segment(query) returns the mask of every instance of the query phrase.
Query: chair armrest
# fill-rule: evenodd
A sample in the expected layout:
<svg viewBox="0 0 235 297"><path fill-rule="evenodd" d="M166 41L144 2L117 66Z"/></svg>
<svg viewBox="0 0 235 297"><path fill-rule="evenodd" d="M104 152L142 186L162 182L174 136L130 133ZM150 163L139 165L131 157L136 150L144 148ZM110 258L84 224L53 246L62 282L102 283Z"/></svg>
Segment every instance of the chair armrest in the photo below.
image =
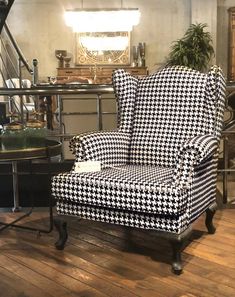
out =
<svg viewBox="0 0 235 297"><path fill-rule="evenodd" d="M176 159L175 166L174 180L177 184L181 184L187 187L191 183L195 167L205 161L210 159L218 151L219 143L216 137L212 135L201 135L190 139L181 147L178 154Z"/></svg>
<svg viewBox="0 0 235 297"><path fill-rule="evenodd" d="M90 160L97 161L101 161L102 168L113 166L119 166L123 165L127 163L129 159L129 153L130 137L128 133L117 131L99 131L95 132L91 132L78 135L73 137L70 142L70 149L76 157L76 161L86 161Z"/></svg>

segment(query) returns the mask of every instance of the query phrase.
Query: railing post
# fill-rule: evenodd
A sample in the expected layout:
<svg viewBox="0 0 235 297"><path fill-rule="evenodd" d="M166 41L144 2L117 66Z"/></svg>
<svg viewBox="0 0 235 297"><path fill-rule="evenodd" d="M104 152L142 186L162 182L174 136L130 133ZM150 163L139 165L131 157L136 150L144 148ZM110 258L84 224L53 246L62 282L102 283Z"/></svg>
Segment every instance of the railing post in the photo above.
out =
<svg viewBox="0 0 235 297"><path fill-rule="evenodd" d="M102 96L99 92L97 95L97 127L100 132L103 128L102 119Z"/></svg>
<svg viewBox="0 0 235 297"><path fill-rule="evenodd" d="M63 105L61 96L57 94L56 96L57 100L58 114L59 131L60 134L62 134L64 133L64 131L62 127L63 126L62 117Z"/></svg>
<svg viewBox="0 0 235 297"><path fill-rule="evenodd" d="M38 61L37 59L33 59L33 77L32 82L33 80L33 85L37 85L38 83Z"/></svg>
<svg viewBox="0 0 235 297"><path fill-rule="evenodd" d="M24 111L23 96L21 95L19 96L20 100L20 122L23 123L24 121ZM19 83L19 87L22 88L22 79L21 60L19 56L18 63L18 71Z"/></svg>

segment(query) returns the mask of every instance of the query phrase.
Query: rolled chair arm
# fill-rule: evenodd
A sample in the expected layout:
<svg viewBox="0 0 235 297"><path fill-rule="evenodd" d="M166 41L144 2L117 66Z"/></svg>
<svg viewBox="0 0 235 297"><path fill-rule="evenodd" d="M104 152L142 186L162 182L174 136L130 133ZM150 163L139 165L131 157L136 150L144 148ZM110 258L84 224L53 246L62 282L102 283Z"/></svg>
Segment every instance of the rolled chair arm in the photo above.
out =
<svg viewBox="0 0 235 297"><path fill-rule="evenodd" d="M193 174L195 167L199 165L203 162L210 159L218 150L219 145L218 141L216 137L212 135L201 135L190 139L181 147L178 154L176 160L175 164L174 182L183 185L187 187L191 182Z"/></svg>
<svg viewBox="0 0 235 297"><path fill-rule="evenodd" d="M113 166L120 166L128 163L129 155L130 135L126 133L118 131L99 131L97 132L93 132L81 134L72 138L70 142L70 149L76 157L76 161L86 161L90 160L97 161L101 161L102 168Z"/></svg>

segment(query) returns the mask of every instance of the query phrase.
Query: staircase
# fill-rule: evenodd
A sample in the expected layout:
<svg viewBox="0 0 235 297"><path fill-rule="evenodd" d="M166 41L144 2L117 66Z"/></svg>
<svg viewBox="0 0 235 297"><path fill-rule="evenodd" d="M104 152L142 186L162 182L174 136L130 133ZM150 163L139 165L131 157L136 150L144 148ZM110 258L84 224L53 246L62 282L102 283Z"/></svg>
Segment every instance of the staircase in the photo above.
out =
<svg viewBox="0 0 235 297"><path fill-rule="evenodd" d="M6 23L6 20L10 10L15 0L0 0L0 74L1 78L0 81L1 87L10 87L6 85L6 81L13 78L17 78L21 82L23 77L22 76L22 69L24 68L28 77L32 77L33 82L37 83L37 63L34 63L32 68L29 64L17 43ZM11 80L11 85L15 85L14 84ZM36 58L33 60L37 62ZM21 89L21 83L20 86Z"/></svg>
<svg viewBox="0 0 235 297"><path fill-rule="evenodd" d="M15 0L0 0L0 88L14 88L18 89L31 87L31 79L36 85L37 79L37 63L31 67L17 43L6 23L6 19L13 4ZM22 122L25 114L27 116L30 111L35 109L35 104L33 96L20 96L6 96L0 97L0 105L4 103L4 102L8 102L9 108L10 113L18 115L18 117ZM34 61L38 61L35 58Z"/></svg>
<svg viewBox="0 0 235 297"><path fill-rule="evenodd" d="M14 0L0 0L0 34L5 23L5 21L12 5L14 2Z"/></svg>

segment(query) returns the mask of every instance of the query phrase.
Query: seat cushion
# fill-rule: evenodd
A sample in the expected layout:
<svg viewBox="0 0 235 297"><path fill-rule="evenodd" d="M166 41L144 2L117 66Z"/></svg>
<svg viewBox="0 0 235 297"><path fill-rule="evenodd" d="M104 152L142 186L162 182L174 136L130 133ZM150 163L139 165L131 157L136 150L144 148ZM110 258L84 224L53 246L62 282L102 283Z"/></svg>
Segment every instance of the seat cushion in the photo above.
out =
<svg viewBox="0 0 235 297"><path fill-rule="evenodd" d="M150 166L143 166L127 165L125 166L105 169L99 172L79 173L71 172L57 175L53 178L52 187L52 193L57 200L69 200L79 204L97 206L115 209L129 210L144 213L176 215L180 214L185 211L187 200L187 191L180 189L171 187L173 170L169 168L165 168Z"/></svg>

